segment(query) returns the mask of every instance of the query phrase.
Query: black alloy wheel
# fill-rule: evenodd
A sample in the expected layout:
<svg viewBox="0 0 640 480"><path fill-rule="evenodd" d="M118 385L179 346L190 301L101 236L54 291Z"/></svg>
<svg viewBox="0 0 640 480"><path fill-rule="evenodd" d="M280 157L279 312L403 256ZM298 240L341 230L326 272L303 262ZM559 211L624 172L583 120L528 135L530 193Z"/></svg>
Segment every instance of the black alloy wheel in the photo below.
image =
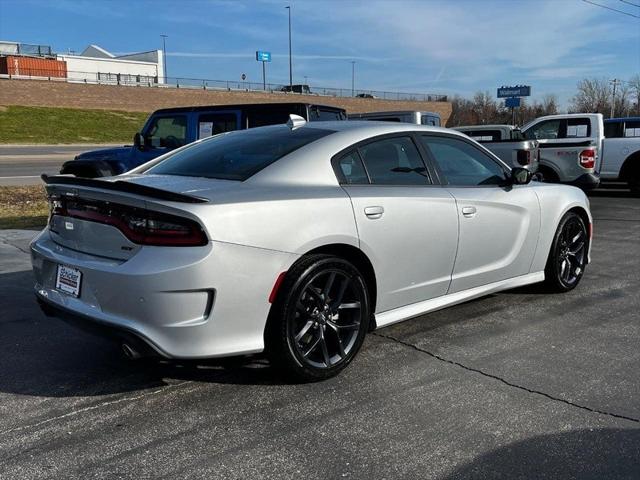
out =
<svg viewBox="0 0 640 480"><path fill-rule="evenodd" d="M568 212L561 220L557 229L545 270L545 281L553 291L564 292L571 290L577 286L583 276L587 262L589 242L587 227L583 219L576 212Z"/></svg>
<svg viewBox="0 0 640 480"><path fill-rule="evenodd" d="M310 381L324 379L335 375L351 361L361 346L369 326L369 303L367 287L361 274L352 264L341 258L325 255L314 255L304 258L288 272L271 312L267 334L267 347L273 362L283 368L297 380Z"/></svg>

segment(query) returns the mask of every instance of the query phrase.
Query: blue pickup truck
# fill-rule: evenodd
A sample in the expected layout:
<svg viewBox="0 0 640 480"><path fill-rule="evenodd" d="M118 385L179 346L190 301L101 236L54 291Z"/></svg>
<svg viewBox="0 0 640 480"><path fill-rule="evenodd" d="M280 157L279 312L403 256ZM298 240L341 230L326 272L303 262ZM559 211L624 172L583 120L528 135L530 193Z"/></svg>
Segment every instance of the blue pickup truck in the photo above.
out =
<svg viewBox="0 0 640 480"><path fill-rule="evenodd" d="M158 110L151 114L141 131L133 136L133 145L90 151L77 155L75 159L64 163L59 173L91 178L121 174L178 147L202 138L224 132L286 122L290 114L296 114L310 121L346 120L347 116L344 109L330 106L301 103L264 103L258 104L224 105L170 108Z"/></svg>

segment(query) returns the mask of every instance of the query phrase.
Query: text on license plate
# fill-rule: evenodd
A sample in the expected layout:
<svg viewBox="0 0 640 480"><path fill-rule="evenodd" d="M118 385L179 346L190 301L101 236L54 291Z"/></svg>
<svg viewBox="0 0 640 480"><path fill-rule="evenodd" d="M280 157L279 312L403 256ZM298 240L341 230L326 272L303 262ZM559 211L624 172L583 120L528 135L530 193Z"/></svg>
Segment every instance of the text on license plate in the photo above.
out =
<svg viewBox="0 0 640 480"><path fill-rule="evenodd" d="M73 296L78 297L80 293L81 280L82 274L79 270L62 265L58 265L56 279L56 289Z"/></svg>

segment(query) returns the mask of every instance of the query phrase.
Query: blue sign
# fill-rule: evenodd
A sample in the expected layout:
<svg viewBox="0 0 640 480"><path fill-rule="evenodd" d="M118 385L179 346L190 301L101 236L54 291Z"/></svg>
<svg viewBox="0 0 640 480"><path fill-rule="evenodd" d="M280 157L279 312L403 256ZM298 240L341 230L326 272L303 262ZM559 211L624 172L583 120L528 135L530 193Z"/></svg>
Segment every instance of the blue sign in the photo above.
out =
<svg viewBox="0 0 640 480"><path fill-rule="evenodd" d="M271 52L261 51L256 51L256 60L258 61L267 62L271 62Z"/></svg>
<svg viewBox="0 0 640 480"><path fill-rule="evenodd" d="M531 95L531 86L524 86L505 87L501 87L497 89L497 98L520 97L525 97Z"/></svg>
<svg viewBox="0 0 640 480"><path fill-rule="evenodd" d="M520 98L516 97L512 97L514 98L506 98L505 103L505 107L512 108L516 108L520 107Z"/></svg>

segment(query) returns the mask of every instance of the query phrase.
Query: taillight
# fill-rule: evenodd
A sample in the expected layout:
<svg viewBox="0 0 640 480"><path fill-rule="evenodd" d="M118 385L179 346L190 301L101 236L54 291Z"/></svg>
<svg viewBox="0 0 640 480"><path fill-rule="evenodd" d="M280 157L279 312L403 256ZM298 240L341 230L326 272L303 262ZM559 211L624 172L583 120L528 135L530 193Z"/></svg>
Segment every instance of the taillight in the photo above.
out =
<svg viewBox="0 0 640 480"><path fill-rule="evenodd" d="M66 216L113 226L119 230L132 242L143 245L168 246L201 246L209 243L206 235L198 223L189 219L173 215L110 202L52 196L50 200L51 208L50 227L52 224L51 219L55 215Z"/></svg>
<svg viewBox="0 0 640 480"><path fill-rule="evenodd" d="M531 162L531 152L528 150L518 150L517 153L517 161L520 165L525 166L530 164Z"/></svg>
<svg viewBox="0 0 640 480"><path fill-rule="evenodd" d="M588 149L582 151L579 156L579 162L582 167L586 169L590 169L595 167L596 153L595 149Z"/></svg>

